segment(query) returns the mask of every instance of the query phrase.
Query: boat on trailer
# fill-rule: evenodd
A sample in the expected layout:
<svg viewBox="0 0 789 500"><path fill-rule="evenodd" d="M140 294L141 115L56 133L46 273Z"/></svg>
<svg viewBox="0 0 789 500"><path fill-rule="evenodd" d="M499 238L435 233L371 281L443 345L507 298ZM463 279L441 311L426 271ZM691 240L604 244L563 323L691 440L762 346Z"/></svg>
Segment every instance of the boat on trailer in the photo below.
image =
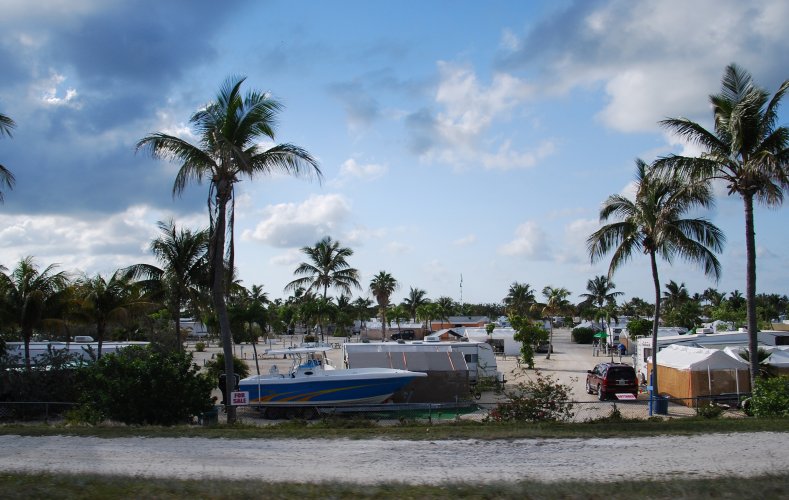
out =
<svg viewBox="0 0 789 500"><path fill-rule="evenodd" d="M265 408L267 416L277 417L281 414L289 416L315 414L318 408L335 406L372 405L385 403L395 393L417 378L426 377L425 373L399 369L379 368L337 369L330 364L325 354L331 347L311 347L307 348L278 349L265 351L268 355L291 357L292 363L288 373L280 372L274 365L268 374L254 375L241 380L238 391L249 392L249 405Z"/></svg>

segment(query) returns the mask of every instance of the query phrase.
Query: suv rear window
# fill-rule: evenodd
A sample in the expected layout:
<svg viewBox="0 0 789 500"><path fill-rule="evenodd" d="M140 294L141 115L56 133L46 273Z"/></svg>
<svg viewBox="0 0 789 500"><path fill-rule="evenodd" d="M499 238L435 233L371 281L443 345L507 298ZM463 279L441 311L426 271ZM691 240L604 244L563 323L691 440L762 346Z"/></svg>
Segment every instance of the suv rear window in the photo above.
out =
<svg viewBox="0 0 789 500"><path fill-rule="evenodd" d="M608 369L607 376L608 378L621 379L635 379L635 370L631 367L611 367Z"/></svg>

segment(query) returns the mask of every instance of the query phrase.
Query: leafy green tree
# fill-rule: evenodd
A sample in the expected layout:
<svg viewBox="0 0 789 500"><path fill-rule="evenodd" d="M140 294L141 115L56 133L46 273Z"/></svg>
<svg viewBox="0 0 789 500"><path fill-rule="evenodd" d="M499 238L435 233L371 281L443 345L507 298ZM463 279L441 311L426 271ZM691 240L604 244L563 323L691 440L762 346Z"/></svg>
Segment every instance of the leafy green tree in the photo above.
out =
<svg viewBox="0 0 789 500"><path fill-rule="evenodd" d="M737 195L742 199L745 219L747 324L749 335L749 348L753 351L757 350L756 280L756 252L753 201L769 206L782 205L784 191L789 187L789 129L785 126L776 127L780 102L789 87L789 80L785 80L771 99L769 92L756 85L750 73L733 63L725 68L721 83L721 92L709 97L713 109L714 131L709 131L697 123L685 118L671 118L660 122L662 126L691 143L702 147L704 152L698 157L672 155L657 162L659 167L690 179L721 180L726 184L729 195ZM759 366L751 360L751 384L755 384Z"/></svg>
<svg viewBox="0 0 789 500"><path fill-rule="evenodd" d="M29 345L35 328L40 325L46 307L69 283L68 275L64 271L56 272L57 265L53 264L40 271L31 255L20 260L14 270L9 273L0 272L0 298L4 310L10 322L21 330L24 343L24 357L25 365L29 370L31 365Z"/></svg>
<svg viewBox="0 0 789 500"><path fill-rule="evenodd" d="M387 314L387 309L389 306L390 298L399 285L389 272L381 271L372 278L369 287L371 292L376 299L379 306L379 311L382 322L382 340L386 340Z"/></svg>
<svg viewBox="0 0 789 500"><path fill-rule="evenodd" d="M264 141L275 141L275 120L283 106L266 93L251 90L242 96L241 87L245 77L230 77L225 81L215 100L193 114L190 120L199 138L199 145L194 145L183 139L159 132L146 136L138 142L137 148L149 151L153 157L177 161L182 163L174 183L173 194L180 195L191 181L200 183L206 178L210 183L208 200L209 222L209 271L212 293L212 299L217 317L228 370L232 370L232 337L225 301L228 285L227 270L234 270L234 187L242 178L277 173L299 176L309 175L322 176L317 162L306 150L291 144L276 144L264 150ZM235 423L236 417L235 407L227 404L228 423ZM232 389L230 376L227 382L227 393Z"/></svg>
<svg viewBox="0 0 789 500"><path fill-rule="evenodd" d="M655 293L652 339L652 390L658 393L657 368L657 330L660 317L660 284L657 265L658 255L671 264L676 255L689 262L699 264L707 275L717 279L720 275L720 264L712 251L721 251L725 237L717 227L704 218L683 218L687 212L697 207L707 207L713 202L707 182L684 182L676 177L662 177L654 175L643 161L636 160L636 188L635 201L620 195L612 195L604 202L600 212L600 221L604 222L613 217L615 221L600 228L586 240L592 262L596 262L609 252L613 252L609 268L609 276L639 252L649 256Z"/></svg>
<svg viewBox="0 0 789 500"><path fill-rule="evenodd" d="M653 322L650 320L637 318L629 321L627 325L628 333L631 338L644 337L650 334L653 328Z"/></svg>
<svg viewBox="0 0 789 500"><path fill-rule="evenodd" d="M541 326L534 324L530 318L517 315L510 315L509 320L515 332L513 336L514 340L521 342L521 357L523 362L526 363L529 369L534 369L534 350L537 345L547 340L547 333Z"/></svg>
<svg viewBox="0 0 789 500"><path fill-rule="evenodd" d="M757 378L748 409L750 413L757 417L766 418L785 417L789 416L789 376L779 376L781 377L763 378Z"/></svg>
<svg viewBox="0 0 789 500"><path fill-rule="evenodd" d="M9 137L13 136L11 132L16 125L14 121L9 117L3 114L0 114L0 138L5 134ZM13 189L15 179L10 170L9 170L0 163L0 185L8 188L9 189ZM0 189L0 204L3 200L3 191Z"/></svg>
<svg viewBox="0 0 789 500"><path fill-rule="evenodd" d="M210 394L214 384L207 376L201 374L190 353L172 351L164 353L145 347L132 346L103 357L95 363L83 369L80 387L82 391L81 403L83 415L96 416L99 420L108 419L137 425L174 425L188 422L190 418L214 407Z"/></svg>

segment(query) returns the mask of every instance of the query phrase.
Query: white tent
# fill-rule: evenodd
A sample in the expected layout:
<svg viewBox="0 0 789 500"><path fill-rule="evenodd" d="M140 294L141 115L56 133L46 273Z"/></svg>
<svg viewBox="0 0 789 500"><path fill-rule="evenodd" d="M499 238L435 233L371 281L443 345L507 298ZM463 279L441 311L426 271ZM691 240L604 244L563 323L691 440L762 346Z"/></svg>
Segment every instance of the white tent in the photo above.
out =
<svg viewBox="0 0 789 500"><path fill-rule="evenodd" d="M746 393L750 390L748 365L745 361L736 359L733 355L717 349L709 349L675 345L671 345L658 352L658 383L660 392L682 400L687 406L692 406L696 399L731 393Z"/></svg>

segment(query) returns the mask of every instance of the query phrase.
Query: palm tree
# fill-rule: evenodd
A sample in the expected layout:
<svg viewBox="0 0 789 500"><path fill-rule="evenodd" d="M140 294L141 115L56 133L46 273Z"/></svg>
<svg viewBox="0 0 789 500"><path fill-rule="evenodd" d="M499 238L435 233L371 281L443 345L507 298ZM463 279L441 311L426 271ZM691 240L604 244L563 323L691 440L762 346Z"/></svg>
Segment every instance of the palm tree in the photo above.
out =
<svg viewBox="0 0 789 500"><path fill-rule="evenodd" d="M688 302L691 299L686 288L684 283L678 284L675 281L671 280L665 285L666 290L663 294L662 301L662 305L667 309L672 309L677 308Z"/></svg>
<svg viewBox="0 0 789 500"><path fill-rule="evenodd" d="M145 277L140 285L154 296L163 294L169 305L170 313L174 320L176 346L178 350L182 349L180 319L185 306L192 310L192 316L199 317L199 306L201 294L201 288L207 286L207 253L209 234L207 229L196 231L177 228L172 220L166 223L161 221L157 223L161 233L159 237L153 240L150 245L150 250L163 267L161 268L146 264L138 264L127 268L132 277Z"/></svg>
<svg viewBox="0 0 789 500"><path fill-rule="evenodd" d="M418 288L410 287L409 294L404 300L404 304L409 312L411 318L415 321L417 320L417 309L422 305L428 302L426 291Z"/></svg>
<svg viewBox="0 0 789 500"><path fill-rule="evenodd" d="M545 359L550 359L552 350L553 316L564 312L570 305L567 298L570 294L569 290L563 287L555 288L551 286L547 286L543 288L542 293L546 300L546 302L542 309L542 317L548 317L550 326L549 337L548 352Z"/></svg>
<svg viewBox="0 0 789 500"><path fill-rule="evenodd" d="M205 178L210 182L208 199L209 219L209 272L211 279L212 299L218 319L224 353L225 373L233 373L232 354L232 338L225 300L227 289L227 269L234 270L234 186L244 178L280 172L296 176L315 175L320 179L321 174L317 161L305 150L292 144L277 144L267 149L261 146L263 140L275 140L274 126L277 115L283 106L266 93L251 91L242 96L241 87L245 77L230 77L225 81L215 100L193 114L190 120L199 138L199 145L194 145L183 139L159 132L146 136L137 143L137 150L148 150L153 157L181 162L181 166L174 182L173 195L181 195L190 182L201 183ZM227 404L228 424L236 421L235 407ZM227 394L233 390L233 377L227 376ZM229 241L226 246L226 233Z"/></svg>
<svg viewBox="0 0 789 500"><path fill-rule="evenodd" d="M671 263L676 255L692 263L700 264L706 274L716 279L720 276L720 265L712 250L721 251L725 237L717 227L704 218L683 218L688 211L697 207L709 207L712 203L711 193L707 183L685 182L675 177L662 177L654 175L643 161L636 160L636 189L635 201L620 195L612 195L604 202L600 212L600 221L605 223L610 217L617 220L602 227L587 238L587 246L592 262L596 262L609 252L613 251L608 273L609 277L638 252L647 254L650 260L655 296L652 338L652 373L651 382L654 392L658 392L657 369L657 332L660 315L660 284L657 265L657 255Z"/></svg>
<svg viewBox="0 0 789 500"><path fill-rule="evenodd" d="M510 285L508 294L503 300L506 307L508 315L517 314L515 315L526 316L536 302L535 295L535 291L531 288L529 284L524 284L515 282Z"/></svg>
<svg viewBox="0 0 789 500"><path fill-rule="evenodd" d="M285 290L295 290L299 288L305 288L309 291L314 292L322 291L322 297L326 301L328 288L336 288L345 294L350 294L353 288L361 289L358 271L350 266L346 259L353 255L353 249L341 247L338 241L332 240L331 236L327 236L311 247L305 246L300 250L309 257L310 262L302 262L293 273L302 277L294 280L286 285ZM323 324L319 324L322 338L323 336Z"/></svg>
<svg viewBox="0 0 789 500"><path fill-rule="evenodd" d="M129 274L126 270L116 270L108 280L99 274L92 277L84 277L78 280L76 286L76 297L78 305L78 314L93 323L96 328L98 346L97 353L97 358L101 358L103 342L106 336L108 324L112 322L121 322L127 319L130 312L151 306L150 302L144 301L135 290Z"/></svg>
<svg viewBox="0 0 789 500"><path fill-rule="evenodd" d="M749 350L756 353L757 345L756 285L756 254L753 206L755 200L767 206L780 206L783 200L783 191L789 188L789 129L785 126L776 127L779 103L789 87L789 80L784 81L771 99L767 91L757 86L748 72L733 63L725 68L721 83L721 93L710 96L714 120L714 131L709 131L687 118L674 118L661 121L661 125L688 141L702 147L705 151L699 157L669 156L657 162L660 167L693 179L712 180L721 179L727 186L729 195L740 195L744 205L746 254L746 312L749 336ZM759 369L755 356L750 362L750 380L753 388Z"/></svg>
<svg viewBox="0 0 789 500"><path fill-rule="evenodd" d="M386 340L386 333L387 319L386 314L391 294L398 288L398 283L392 275L384 271L381 271L372 278L369 286L370 290L377 301L382 322L382 340Z"/></svg>
<svg viewBox="0 0 789 500"><path fill-rule="evenodd" d="M10 315L13 321L20 329L24 340L24 352L25 366L29 369L31 365L29 346L34 329L40 324L47 303L68 285L68 276L64 271L56 272L57 264L52 264L40 272L31 255L19 261L16 268L9 274L0 271L0 295L4 303L4 307Z"/></svg>
<svg viewBox="0 0 789 500"><path fill-rule="evenodd" d="M0 138L5 134L9 137L13 137L11 132L16 125L14 121L9 117L0 113ZM0 186L4 186L9 189L13 189L15 179L12 173L0 163ZM3 200L3 192L0 190L0 204Z"/></svg>
<svg viewBox="0 0 789 500"><path fill-rule="evenodd" d="M585 297L587 303L592 305L599 309L604 307L607 303L616 303L616 297L623 295L623 292L614 292L616 285L606 276L601 275L587 281L586 288L588 292L579 295Z"/></svg>
<svg viewBox="0 0 789 500"><path fill-rule="evenodd" d="M372 300L366 297L358 297L352 304L355 311L360 322L360 335L363 328L366 330L365 322L369 317L370 309L373 304Z"/></svg>

